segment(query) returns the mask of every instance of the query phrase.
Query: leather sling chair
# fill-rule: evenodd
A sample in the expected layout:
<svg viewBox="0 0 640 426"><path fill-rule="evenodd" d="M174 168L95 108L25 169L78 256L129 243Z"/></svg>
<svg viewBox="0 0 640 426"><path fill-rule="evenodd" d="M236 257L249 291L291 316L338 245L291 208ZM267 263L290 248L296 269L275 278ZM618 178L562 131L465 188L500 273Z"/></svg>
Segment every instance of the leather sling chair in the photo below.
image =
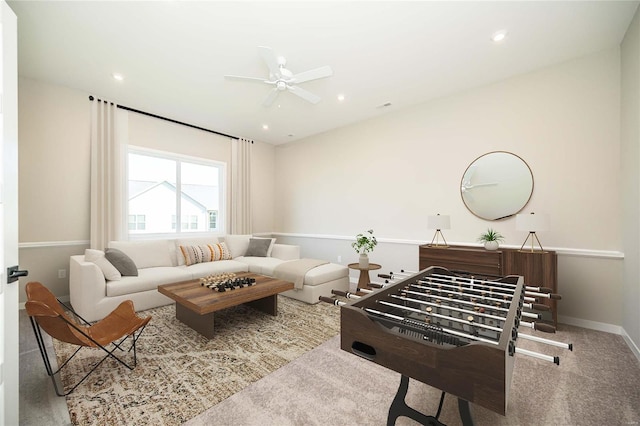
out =
<svg viewBox="0 0 640 426"><path fill-rule="evenodd" d="M107 358L113 358L131 370L136 366L136 342L147 324L151 321L151 316L144 318L139 317L135 312L133 302L129 300L124 301L105 318L91 325L68 308L74 316L80 319L84 324L77 322L65 312L64 305L44 286L38 282L29 282L26 286L27 301L24 306L30 318L47 373L52 379L56 394L64 397L72 392ZM59 390L55 377L83 347L94 348L99 348L107 354L77 383L68 391L64 394L64 385ZM68 343L79 346L77 350L54 372L51 365L42 335L41 328L53 338ZM133 342L127 351L133 350L133 365L128 364L113 353L118 349L124 351L121 346L129 336ZM107 349L108 345L113 345L113 349Z"/></svg>

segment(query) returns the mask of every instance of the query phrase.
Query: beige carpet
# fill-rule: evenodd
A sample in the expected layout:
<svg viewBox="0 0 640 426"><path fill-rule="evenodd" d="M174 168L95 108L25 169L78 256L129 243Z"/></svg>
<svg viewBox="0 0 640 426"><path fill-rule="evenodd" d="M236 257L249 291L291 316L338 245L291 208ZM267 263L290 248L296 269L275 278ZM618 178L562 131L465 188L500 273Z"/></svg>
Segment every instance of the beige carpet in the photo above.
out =
<svg viewBox="0 0 640 426"><path fill-rule="evenodd" d="M178 425L201 413L254 382L278 369L339 333L339 311L333 306L325 304L310 305L279 295L278 317L274 317L245 306L226 309L215 316L215 338L210 341L175 319L175 306L171 305L146 311L141 315L153 315L152 320L138 341L138 366L132 371L111 360L105 362L66 399L73 424L128 425ZM99 360L102 355L99 349L83 349L80 353L81 358L72 360L67 370L74 374L62 376L64 384L74 383L88 371L88 366ZM55 341L55 349L60 364L75 350L73 346Z"/></svg>
<svg viewBox="0 0 640 426"><path fill-rule="evenodd" d="M560 366L523 355L516 355L511 397L506 417L477 406L471 406L476 426L510 425L535 426L576 425L640 425L640 364L620 336L563 325L560 332L552 337L560 341L573 342L575 347L573 352L520 339L520 347L561 357ZM339 349L339 337L337 336L255 383L186 423L187 426L222 425L262 426L327 425L385 425L389 407L396 393L400 378L399 374ZM440 391L411 379L407 401L410 406L428 415L434 415L437 410ZM450 426L460 425L456 398L447 395L440 421ZM415 425L414 421L401 416L396 425Z"/></svg>

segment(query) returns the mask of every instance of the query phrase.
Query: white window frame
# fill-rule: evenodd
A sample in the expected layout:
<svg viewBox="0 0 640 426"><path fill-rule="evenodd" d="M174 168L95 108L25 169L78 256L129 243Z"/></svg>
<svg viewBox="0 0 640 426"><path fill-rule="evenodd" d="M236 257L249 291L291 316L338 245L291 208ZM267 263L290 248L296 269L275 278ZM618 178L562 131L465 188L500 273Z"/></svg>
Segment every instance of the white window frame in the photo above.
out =
<svg viewBox="0 0 640 426"><path fill-rule="evenodd" d="M125 177L124 184L125 186L124 215L126 226L126 237L131 240L166 239L189 238L195 238L207 236L218 236L225 235L227 219L226 217L227 189L227 163L220 161L197 157L165 151L157 150L144 147L129 145L125 154ZM168 160L177 161L176 173L177 184L180 185L181 173L181 162L185 162L207 166L218 167L219 196L218 221L218 231L212 231L208 230L203 232L196 232L192 231L184 232L179 232L131 234L128 228L129 204L128 181L129 183L129 167L128 160L129 154L135 154L155 157ZM177 217L182 217L181 206L181 191L176 191L176 213Z"/></svg>

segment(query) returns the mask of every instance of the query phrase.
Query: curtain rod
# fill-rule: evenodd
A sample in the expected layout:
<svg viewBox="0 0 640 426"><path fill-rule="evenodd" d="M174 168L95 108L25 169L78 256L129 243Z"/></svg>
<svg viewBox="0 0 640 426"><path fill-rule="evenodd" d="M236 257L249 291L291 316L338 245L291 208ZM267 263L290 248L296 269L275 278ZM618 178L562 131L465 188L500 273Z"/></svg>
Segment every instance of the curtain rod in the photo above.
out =
<svg viewBox="0 0 640 426"><path fill-rule="evenodd" d="M182 125L196 129L223 136L238 140L240 139L239 137L226 134L194 125L169 118L146 112L142 111L118 104L117 107L124 110L137 113L159 119ZM88 100L92 101L95 99L94 96L90 95ZM99 101L103 100L97 99Z"/></svg>

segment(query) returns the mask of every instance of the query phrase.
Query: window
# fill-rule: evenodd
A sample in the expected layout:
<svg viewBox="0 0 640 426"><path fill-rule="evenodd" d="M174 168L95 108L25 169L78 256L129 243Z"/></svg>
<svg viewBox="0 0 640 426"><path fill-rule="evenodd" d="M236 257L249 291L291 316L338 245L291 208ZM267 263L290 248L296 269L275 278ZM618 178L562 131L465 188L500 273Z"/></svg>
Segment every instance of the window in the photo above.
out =
<svg viewBox="0 0 640 426"><path fill-rule="evenodd" d="M128 229L131 231L141 230L145 230L145 215L129 215L128 218Z"/></svg>
<svg viewBox="0 0 640 426"><path fill-rule="evenodd" d="M218 211L213 211L213 210L208 212L209 214L209 228L210 230L217 229L218 215Z"/></svg>
<svg viewBox="0 0 640 426"><path fill-rule="evenodd" d="M185 216L183 215L181 219L181 229L184 230L198 230L198 215L190 215ZM172 230L177 229L176 215L172 215ZM209 230L215 230L218 228L209 228Z"/></svg>
<svg viewBox="0 0 640 426"><path fill-rule="evenodd" d="M225 163L138 148L130 147L128 154L128 227L130 236L155 234L160 235L166 234L223 232L221 226L223 219L219 213L224 211L224 193Z"/></svg>

